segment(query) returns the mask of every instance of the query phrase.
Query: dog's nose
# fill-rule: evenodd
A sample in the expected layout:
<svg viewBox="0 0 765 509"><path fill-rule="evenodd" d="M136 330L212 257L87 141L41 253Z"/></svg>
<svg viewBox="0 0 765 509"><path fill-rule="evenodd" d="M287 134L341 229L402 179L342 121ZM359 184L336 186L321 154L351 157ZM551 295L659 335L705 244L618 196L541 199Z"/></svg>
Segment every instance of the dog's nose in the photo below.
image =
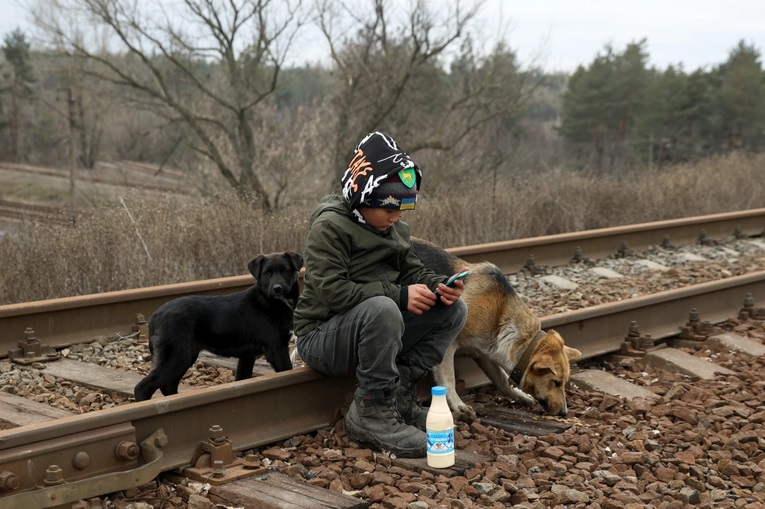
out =
<svg viewBox="0 0 765 509"><path fill-rule="evenodd" d="M556 412L552 412L550 407L547 408L549 414L560 416L558 417L566 417L568 413L567 406L565 402L564 402L560 409Z"/></svg>
<svg viewBox="0 0 765 509"><path fill-rule="evenodd" d="M562 417L566 417L568 413L567 406L564 401L560 409L555 410L554 406L556 406L546 399L538 399L539 404L540 404L545 412L551 415Z"/></svg>
<svg viewBox="0 0 765 509"><path fill-rule="evenodd" d="M272 293L275 295L281 295L283 292L283 286L281 285L273 285L272 288Z"/></svg>

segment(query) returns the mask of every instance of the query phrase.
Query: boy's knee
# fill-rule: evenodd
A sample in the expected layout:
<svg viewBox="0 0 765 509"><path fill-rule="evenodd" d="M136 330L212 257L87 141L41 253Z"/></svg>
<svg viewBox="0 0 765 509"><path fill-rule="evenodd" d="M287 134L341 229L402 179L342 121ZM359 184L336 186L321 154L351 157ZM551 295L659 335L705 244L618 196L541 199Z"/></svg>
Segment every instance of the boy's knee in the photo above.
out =
<svg viewBox="0 0 765 509"><path fill-rule="evenodd" d="M377 322L384 325L394 325L400 323L403 328L403 316L396 303L390 298L382 296L376 296L368 299L363 303L369 316L369 320Z"/></svg>

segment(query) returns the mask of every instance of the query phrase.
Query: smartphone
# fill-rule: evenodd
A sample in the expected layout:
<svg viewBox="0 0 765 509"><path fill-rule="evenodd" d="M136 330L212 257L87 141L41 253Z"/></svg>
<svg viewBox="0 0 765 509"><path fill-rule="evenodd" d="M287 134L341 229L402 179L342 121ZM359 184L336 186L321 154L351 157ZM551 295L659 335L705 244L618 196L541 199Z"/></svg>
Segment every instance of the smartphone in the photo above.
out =
<svg viewBox="0 0 765 509"><path fill-rule="evenodd" d="M455 281L463 278L469 274L469 271L465 271L461 272L451 277L446 281L445 285L449 287L453 286L453 285Z"/></svg>

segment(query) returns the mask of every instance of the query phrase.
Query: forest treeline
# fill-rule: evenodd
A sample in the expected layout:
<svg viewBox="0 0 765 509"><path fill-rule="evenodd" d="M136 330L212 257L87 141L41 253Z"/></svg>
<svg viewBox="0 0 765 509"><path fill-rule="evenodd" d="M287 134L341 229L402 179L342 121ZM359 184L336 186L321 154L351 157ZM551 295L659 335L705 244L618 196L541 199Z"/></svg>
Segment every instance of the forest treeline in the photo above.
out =
<svg viewBox="0 0 765 509"><path fill-rule="evenodd" d="M183 172L208 194L229 187L258 200L266 211L310 203L334 189L356 142L369 130L389 131L425 170L430 190L558 167L614 175L702 159L735 151L760 152L765 148L765 78L759 49L743 40L730 50L728 60L710 68L688 70L679 65L661 69L650 66L646 40L636 41L621 49L609 46L570 75L521 66L511 40L501 40L487 49L476 22L481 2L411 3L407 9L382 0L357 2L367 8L350 11L343 2L271 2L186 0L170 16L152 3L124 0L61 0L37 3L34 34L17 30L4 35L0 63L0 161L91 169L103 155L154 164ZM294 64L307 43L327 47L328 59L319 63Z"/></svg>

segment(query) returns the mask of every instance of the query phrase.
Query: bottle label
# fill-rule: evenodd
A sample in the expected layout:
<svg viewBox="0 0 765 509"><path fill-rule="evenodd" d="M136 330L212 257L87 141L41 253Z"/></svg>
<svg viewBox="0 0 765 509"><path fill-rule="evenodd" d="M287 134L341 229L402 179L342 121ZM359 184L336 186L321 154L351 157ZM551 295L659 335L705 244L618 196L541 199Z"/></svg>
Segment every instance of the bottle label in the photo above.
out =
<svg viewBox="0 0 765 509"><path fill-rule="evenodd" d="M452 428L451 430L435 431L427 430L427 453L436 455L454 453L454 432Z"/></svg>

